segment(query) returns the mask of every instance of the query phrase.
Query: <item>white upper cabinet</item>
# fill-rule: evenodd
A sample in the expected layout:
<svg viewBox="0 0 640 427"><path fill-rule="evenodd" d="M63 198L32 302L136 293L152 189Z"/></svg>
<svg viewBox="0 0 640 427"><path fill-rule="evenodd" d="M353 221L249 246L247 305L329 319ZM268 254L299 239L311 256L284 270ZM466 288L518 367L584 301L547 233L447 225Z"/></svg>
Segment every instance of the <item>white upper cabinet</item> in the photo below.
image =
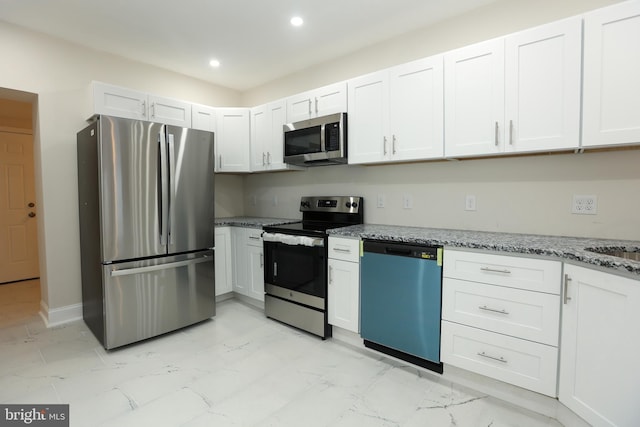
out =
<svg viewBox="0 0 640 427"><path fill-rule="evenodd" d="M142 92L94 81L91 85L91 109L89 116L96 114L101 114L137 120L143 120L189 128L192 126L191 104L183 101L152 95Z"/></svg>
<svg viewBox="0 0 640 427"><path fill-rule="evenodd" d="M286 122L286 103L283 99L275 102L252 108L251 111L251 172L264 171L271 171L288 169L288 165L284 164L283 157L284 144L283 141L283 127Z"/></svg>
<svg viewBox="0 0 640 427"><path fill-rule="evenodd" d="M504 142L504 39L497 39L477 44L446 53L444 57L445 77L445 156L450 157L501 153Z"/></svg>
<svg viewBox="0 0 640 427"><path fill-rule="evenodd" d="M247 108L218 108L216 111L216 161L215 168L216 172L250 172L250 110Z"/></svg>
<svg viewBox="0 0 640 427"><path fill-rule="evenodd" d="M287 122L289 123L327 115L337 113L341 113L347 111L347 90L345 81L298 94L287 99Z"/></svg>
<svg viewBox="0 0 640 427"><path fill-rule="evenodd" d="M192 128L195 129L209 131L214 132L216 127L216 121L215 108L209 106L197 104L192 104Z"/></svg>
<svg viewBox="0 0 640 427"><path fill-rule="evenodd" d="M348 164L374 163L384 161L388 154L389 146L388 136L389 120L388 108L389 102L389 79L387 71L381 71L353 79L348 82Z"/></svg>
<svg viewBox="0 0 640 427"><path fill-rule="evenodd" d="M579 146L581 58L581 19L576 17L560 21L467 47L445 54L445 155L449 157L497 154L501 153L546 151L575 148Z"/></svg>
<svg viewBox="0 0 640 427"><path fill-rule="evenodd" d="M584 75L583 98L583 132L582 147L588 147L640 143L640 67L640 1L630 1L597 10L584 16Z"/></svg>
<svg viewBox="0 0 640 427"><path fill-rule="evenodd" d="M149 113L149 120L155 122L188 128L190 128L192 123L191 118L191 104L183 101L155 96L153 95L148 95Z"/></svg>
<svg viewBox="0 0 640 427"><path fill-rule="evenodd" d="M580 140L581 42L581 18L575 17L511 35L505 38L505 152L528 152L578 148Z"/></svg>
<svg viewBox="0 0 640 427"><path fill-rule="evenodd" d="M148 113L148 96L146 93L103 83L93 81L90 87L91 108L88 117L90 117L96 114L100 114L137 120L149 120Z"/></svg>
<svg viewBox="0 0 640 427"><path fill-rule="evenodd" d="M434 56L354 79L348 82L349 125L348 129L349 159L350 164L417 160L443 157L443 69L442 56Z"/></svg>

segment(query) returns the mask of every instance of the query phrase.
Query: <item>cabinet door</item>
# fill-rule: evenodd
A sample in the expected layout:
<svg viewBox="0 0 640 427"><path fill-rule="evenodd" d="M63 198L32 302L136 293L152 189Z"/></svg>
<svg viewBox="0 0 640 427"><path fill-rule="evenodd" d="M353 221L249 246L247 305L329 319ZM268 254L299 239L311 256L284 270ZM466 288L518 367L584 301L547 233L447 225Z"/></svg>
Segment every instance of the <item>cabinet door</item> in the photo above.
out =
<svg viewBox="0 0 640 427"><path fill-rule="evenodd" d="M353 164L381 162L388 156L390 140L388 142L388 122L389 84L388 71L383 71L353 79L348 82L348 143L349 163Z"/></svg>
<svg viewBox="0 0 640 427"><path fill-rule="evenodd" d="M215 108L203 105L193 104L192 107L192 128L202 130L214 132L216 124L215 113Z"/></svg>
<svg viewBox="0 0 640 427"><path fill-rule="evenodd" d="M340 260L328 259L328 320L329 324L349 330L359 334L359 263L349 262Z"/></svg>
<svg viewBox="0 0 640 427"><path fill-rule="evenodd" d="M191 128L191 104L189 103L177 100L149 95L149 116L151 121L187 128Z"/></svg>
<svg viewBox="0 0 640 427"><path fill-rule="evenodd" d="M347 111L347 87L345 82L335 83L315 90L313 95L315 106L315 117L338 113L342 113Z"/></svg>
<svg viewBox="0 0 640 427"><path fill-rule="evenodd" d="M527 152L575 148L579 146L581 72L581 17L576 17L541 26L506 37L505 58L506 71L505 76L505 152Z"/></svg>
<svg viewBox="0 0 640 427"><path fill-rule="evenodd" d="M267 169L267 154L270 135L271 137L269 122L268 105L262 105L251 109L251 136L251 146L250 150L251 154L251 171L262 171Z"/></svg>
<svg viewBox="0 0 640 427"><path fill-rule="evenodd" d="M504 138L504 39L500 38L456 50L445 54L445 157L497 154L503 150Z"/></svg>
<svg viewBox="0 0 640 427"><path fill-rule="evenodd" d="M559 398L561 402L594 426L640 426L640 410L637 404L640 393L640 366L637 361L640 350L640 282L581 267L565 264L565 274L569 280L565 285L565 301L563 305L560 368Z"/></svg>
<svg viewBox="0 0 640 427"><path fill-rule="evenodd" d="M221 172L250 172L250 110L243 108L225 108L216 110L217 132L217 146L216 171Z"/></svg>
<svg viewBox="0 0 640 427"><path fill-rule="evenodd" d="M232 291L232 270L231 235L229 227L215 228L215 280L216 296L228 293Z"/></svg>
<svg viewBox="0 0 640 427"><path fill-rule="evenodd" d="M147 101L147 94L145 93L98 82L93 82L91 88L93 100L93 110L90 115L101 114L125 118L141 120L148 120Z"/></svg>
<svg viewBox="0 0 640 427"><path fill-rule="evenodd" d="M586 147L640 143L640 78L640 50L637 45L640 38L640 0L618 4L586 14L584 20L584 75L583 98L583 136L582 145Z"/></svg>
<svg viewBox="0 0 640 427"><path fill-rule="evenodd" d="M249 275L248 271L249 267L249 263L247 249L247 229L232 227L231 232L233 252L233 270L232 279L233 291L245 296L249 294L249 288L248 284L249 280Z"/></svg>
<svg viewBox="0 0 640 427"><path fill-rule="evenodd" d="M248 296L260 301L264 301L264 263L263 248L260 246L246 245L248 264L247 268L248 270Z"/></svg>
<svg viewBox="0 0 640 427"><path fill-rule="evenodd" d="M443 93L443 59L440 55L391 68L390 73L390 126L391 140L390 150L392 160L415 160L442 157L444 152Z"/></svg>
<svg viewBox="0 0 640 427"><path fill-rule="evenodd" d="M288 165L284 164L284 135L283 126L287 123L286 110L286 102L283 100L268 104L268 110L270 117L270 119L268 123L269 141L266 159L269 170L279 170L288 169Z"/></svg>

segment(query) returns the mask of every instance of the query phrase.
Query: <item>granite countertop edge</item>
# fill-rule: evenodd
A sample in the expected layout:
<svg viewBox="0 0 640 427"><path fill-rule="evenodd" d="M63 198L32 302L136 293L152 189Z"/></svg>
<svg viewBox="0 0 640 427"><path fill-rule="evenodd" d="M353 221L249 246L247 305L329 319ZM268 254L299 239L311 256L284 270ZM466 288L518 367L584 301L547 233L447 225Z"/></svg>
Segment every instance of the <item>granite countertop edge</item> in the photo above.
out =
<svg viewBox="0 0 640 427"><path fill-rule="evenodd" d="M298 222L301 220L297 219L253 217L251 216L243 216L239 217L225 217L215 218L214 222L214 226L220 227L223 226L231 226L251 228L261 228L265 226L270 226L286 224Z"/></svg>
<svg viewBox="0 0 640 427"><path fill-rule="evenodd" d="M368 224L364 224L328 230L330 235L338 237L352 237L428 245L454 247L549 257L571 262L599 267L604 271L621 274L635 279L640 279L640 262L588 251L587 248L616 248L636 252L640 251L640 241L572 237L463 230Z"/></svg>

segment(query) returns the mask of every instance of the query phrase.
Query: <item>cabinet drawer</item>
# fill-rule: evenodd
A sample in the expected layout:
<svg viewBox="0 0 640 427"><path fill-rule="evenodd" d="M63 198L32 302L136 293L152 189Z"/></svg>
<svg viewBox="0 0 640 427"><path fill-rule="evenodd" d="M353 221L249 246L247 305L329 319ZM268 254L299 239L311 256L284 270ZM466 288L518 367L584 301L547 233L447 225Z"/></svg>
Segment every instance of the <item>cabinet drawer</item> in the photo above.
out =
<svg viewBox="0 0 640 427"><path fill-rule="evenodd" d="M441 348L441 360L445 363L553 397L556 397L558 353L557 348L536 343L449 322L443 320L442 325Z"/></svg>
<svg viewBox="0 0 640 427"><path fill-rule="evenodd" d="M253 246L258 246L262 247L263 246L262 235L263 231L262 229L246 228L245 230L246 234L247 244Z"/></svg>
<svg viewBox="0 0 640 427"><path fill-rule="evenodd" d="M561 279L561 263L556 261L526 258L450 250L444 250L443 276L446 277L498 285L560 295Z"/></svg>
<svg viewBox="0 0 640 427"><path fill-rule="evenodd" d="M350 239L329 237L328 246L328 256L329 258L353 262L359 262L360 239Z"/></svg>
<svg viewBox="0 0 640 427"><path fill-rule="evenodd" d="M445 278L443 284L442 319L451 321L483 329L554 346L558 346L559 328L560 296L538 292L529 291L454 279Z"/></svg>

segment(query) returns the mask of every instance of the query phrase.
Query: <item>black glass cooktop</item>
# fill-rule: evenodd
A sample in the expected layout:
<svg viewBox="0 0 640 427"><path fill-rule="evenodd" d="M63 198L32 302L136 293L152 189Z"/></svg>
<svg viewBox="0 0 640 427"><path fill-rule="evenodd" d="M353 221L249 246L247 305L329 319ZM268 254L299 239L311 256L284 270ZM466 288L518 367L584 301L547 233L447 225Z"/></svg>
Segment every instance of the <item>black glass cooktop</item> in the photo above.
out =
<svg viewBox="0 0 640 427"><path fill-rule="evenodd" d="M346 224L327 222L304 221L295 223L264 227L264 230L268 232L274 232L294 234L317 235L322 236L326 235L326 230L345 226L350 224Z"/></svg>

